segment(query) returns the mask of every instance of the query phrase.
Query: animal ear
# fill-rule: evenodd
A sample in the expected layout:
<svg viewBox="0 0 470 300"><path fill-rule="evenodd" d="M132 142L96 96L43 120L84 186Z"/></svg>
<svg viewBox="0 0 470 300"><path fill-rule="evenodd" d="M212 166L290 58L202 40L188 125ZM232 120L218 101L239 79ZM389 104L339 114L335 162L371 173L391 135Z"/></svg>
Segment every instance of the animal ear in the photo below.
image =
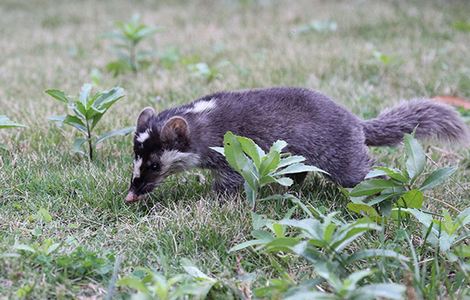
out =
<svg viewBox="0 0 470 300"><path fill-rule="evenodd" d="M189 129L187 121L183 117L175 116L167 121L164 125L161 131L161 137L162 141L175 145L179 148L183 148L183 147L188 145L189 141Z"/></svg>
<svg viewBox="0 0 470 300"><path fill-rule="evenodd" d="M137 120L137 132L141 132L148 128L148 124L151 118L156 115L156 113L154 109L150 107L146 107L146 108L142 110Z"/></svg>

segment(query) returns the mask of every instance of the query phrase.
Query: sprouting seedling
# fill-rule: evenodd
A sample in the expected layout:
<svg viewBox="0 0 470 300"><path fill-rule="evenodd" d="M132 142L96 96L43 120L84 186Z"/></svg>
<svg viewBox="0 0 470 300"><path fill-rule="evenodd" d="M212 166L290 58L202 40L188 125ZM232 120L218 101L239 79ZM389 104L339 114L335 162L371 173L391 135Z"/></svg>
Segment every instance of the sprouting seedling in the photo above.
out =
<svg viewBox="0 0 470 300"><path fill-rule="evenodd" d="M120 279L117 284L123 287L127 287L138 291L131 297L135 299L185 299L190 295L196 299L205 299L212 288L220 282L216 279L211 277L202 272L199 268L190 262L189 260L183 259L181 263L185 273L179 274L169 277L159 272L146 268L138 268L136 271L144 275L139 277L134 275L126 276Z"/></svg>
<svg viewBox="0 0 470 300"><path fill-rule="evenodd" d="M234 135L230 130L224 136L224 147L212 147L212 149L224 155L229 165L245 179L244 187L247 198L252 207L254 208L261 188L272 183L277 183L284 186L292 186L293 180L287 176L291 174L307 172L318 172L327 173L316 167L303 164L305 158L301 156L291 156L285 153L281 155L281 151L287 146L287 142L280 140L276 141L271 147L268 153L263 150L252 140L248 138Z"/></svg>
<svg viewBox="0 0 470 300"><path fill-rule="evenodd" d="M27 126L17 123L16 123L11 120L6 116L4 115L0 115L0 129L9 128L21 127L25 127ZM0 149L6 149L6 146L0 143Z"/></svg>
<svg viewBox="0 0 470 300"><path fill-rule="evenodd" d="M116 30L105 36L115 41L113 46L118 57L118 59L109 63L105 68L116 76L129 70L135 73L141 68L148 63L148 59L152 52L139 51L138 45L145 39L156 33L159 29L155 27L151 27L145 24L141 23L139 15L134 15L129 22L118 22Z"/></svg>
<svg viewBox="0 0 470 300"><path fill-rule="evenodd" d="M414 208L419 209L423 206L424 193L428 190L432 189L446 181L457 169L456 167L448 167L440 168L435 170L425 177L423 175L427 163L425 153L422 147L412 135L408 134L404 136L405 162L400 168L381 167L377 167L366 176L366 180L360 183L350 191L350 195L353 202L348 204L349 209L355 212L365 214L371 217L378 217L378 213L373 206L377 206L383 216L390 216L392 212L396 212L403 208Z"/></svg>
<svg viewBox="0 0 470 300"><path fill-rule="evenodd" d="M124 97L124 90L118 86L106 91L102 91L92 94L92 84L84 84L78 97L67 96L63 91L55 89L46 90L45 92L57 100L67 105L69 112L66 116L53 116L48 119L59 122L73 127L79 131L83 137L76 138L73 145L74 152L84 154L83 147L86 143L88 146L88 156L92 161L94 149L97 145L110 138L115 136L128 134L134 130L133 126L107 132L98 136L94 135L94 129L103 116L112 105Z"/></svg>

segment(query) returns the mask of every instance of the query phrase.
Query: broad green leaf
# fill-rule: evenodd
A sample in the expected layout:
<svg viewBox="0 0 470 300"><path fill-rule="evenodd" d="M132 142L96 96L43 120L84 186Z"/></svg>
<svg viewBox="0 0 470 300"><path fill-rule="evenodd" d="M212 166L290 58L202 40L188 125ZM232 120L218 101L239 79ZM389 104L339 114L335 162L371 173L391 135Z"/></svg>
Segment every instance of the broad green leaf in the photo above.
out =
<svg viewBox="0 0 470 300"><path fill-rule="evenodd" d="M328 283L332 286L334 290L340 290L342 286L343 285L341 280L333 269L330 262L323 262L314 266L315 268L315 272L317 272L319 276L320 276L328 281Z"/></svg>
<svg viewBox="0 0 470 300"><path fill-rule="evenodd" d="M72 151L75 153L83 154L85 153L82 148L83 144L88 140L85 138L75 138L72 148Z"/></svg>
<svg viewBox="0 0 470 300"><path fill-rule="evenodd" d="M294 219L290 219L288 220L283 220L279 221L279 224L294 227L299 229L305 232L309 235L311 239L316 239L320 240L323 238L323 234L316 231L315 232L315 227L318 227L319 223L319 221L315 219L306 219L298 220Z"/></svg>
<svg viewBox="0 0 470 300"><path fill-rule="evenodd" d="M375 195L368 198L364 203L370 206L376 205L381 203L382 202L391 198L397 198L400 196L400 192L394 193L386 193L384 189L380 195Z"/></svg>
<svg viewBox="0 0 470 300"><path fill-rule="evenodd" d="M276 179L274 177L267 175L260 178L259 183L261 187L271 183L276 182Z"/></svg>
<svg viewBox="0 0 470 300"><path fill-rule="evenodd" d="M10 120L7 116L3 115L0 115L0 128L8 128L21 127L25 127L27 126L17 123L16 123Z"/></svg>
<svg viewBox="0 0 470 300"><path fill-rule="evenodd" d="M409 258L396 252L392 250L382 249L365 249L354 252L353 254L352 254L347 258L347 262L350 263L360 260L379 257L393 258L403 262L408 262Z"/></svg>
<svg viewBox="0 0 470 300"><path fill-rule="evenodd" d="M255 206L255 205L257 198L257 190L253 189L247 181L245 181L244 184L244 189L247 199L248 202L251 206L253 209Z"/></svg>
<svg viewBox="0 0 470 300"><path fill-rule="evenodd" d="M421 223L427 228L433 223L433 219L432 215L425 213L417 209L401 209L401 211L410 213L411 214Z"/></svg>
<svg viewBox="0 0 470 300"><path fill-rule="evenodd" d="M298 291L294 292L296 293L289 294L289 296L285 298L282 299L287 300L313 300L311 299L320 300L336 300L339 298L334 294L330 294L325 292L315 291L311 291L302 290Z"/></svg>
<svg viewBox="0 0 470 300"><path fill-rule="evenodd" d="M340 252L350 244L368 231L374 230L379 231L383 228L374 223L360 223L358 224L353 224L346 230L341 231L339 234L335 235L333 240L331 246L335 251Z"/></svg>
<svg viewBox="0 0 470 300"><path fill-rule="evenodd" d="M101 119L103 117L104 113L97 113L99 114L95 114L92 119L91 126L91 130L93 130L97 124Z"/></svg>
<svg viewBox="0 0 470 300"><path fill-rule="evenodd" d="M86 121L86 120L90 118L86 117L89 115L91 110L89 109L87 109L87 107L79 101L77 101L68 106L76 115L78 117L82 120Z"/></svg>
<svg viewBox="0 0 470 300"><path fill-rule="evenodd" d="M260 176L264 176L268 174L277 169L280 162L280 153L276 151L271 151L264 157L263 157L259 170Z"/></svg>
<svg viewBox="0 0 470 300"><path fill-rule="evenodd" d="M456 223L458 223L460 227L466 226L466 225L470 223L470 207L468 207L461 212L460 212L456 219Z"/></svg>
<svg viewBox="0 0 470 300"><path fill-rule="evenodd" d="M246 160L245 163L242 167L239 172L245 180L245 181L250 187L253 191L257 192L259 189L259 180L257 172L255 167L253 161L249 159L242 153L241 155L243 155Z"/></svg>
<svg viewBox="0 0 470 300"><path fill-rule="evenodd" d="M384 167L377 167L374 169L382 171L391 178L396 180L402 183L407 183L409 180L400 170L392 168Z"/></svg>
<svg viewBox="0 0 470 300"><path fill-rule="evenodd" d="M190 261L187 259L182 259L181 261L181 265L188 275L189 275L194 278L198 279L202 279L210 281L216 281L215 279L210 277L204 273L195 265Z"/></svg>
<svg viewBox="0 0 470 300"><path fill-rule="evenodd" d="M426 163L426 157L424 151L422 147L419 143L413 136L409 134L405 134L404 140L405 148L405 152L407 157L406 164L408 174L412 180L415 180L423 171L425 167Z"/></svg>
<svg viewBox="0 0 470 300"><path fill-rule="evenodd" d="M122 286L134 289L145 294L150 294L149 290L148 289L144 283L139 279L135 277L127 276L118 280L117 285L122 287Z"/></svg>
<svg viewBox="0 0 470 300"><path fill-rule="evenodd" d="M49 211L43 208L40 208L36 214L36 219L38 219L46 223L48 223L52 221L52 217L49 212Z"/></svg>
<svg viewBox="0 0 470 300"><path fill-rule="evenodd" d="M229 253L237 251L244 249L248 247L260 245L264 245L270 242L270 240L250 240L237 245L229 249Z"/></svg>
<svg viewBox="0 0 470 300"><path fill-rule="evenodd" d="M395 299L399 300L404 299L404 294L406 289L403 285L392 283L382 283L380 284L371 284L363 286L358 288L354 291L354 295L357 296L357 299L361 299L365 296L370 296L376 298Z"/></svg>
<svg viewBox="0 0 470 300"><path fill-rule="evenodd" d="M439 185L448 179L457 169L456 167L444 167L446 168L441 168L434 171L426 178L420 188L421 192L426 190L431 189Z"/></svg>
<svg viewBox="0 0 470 300"><path fill-rule="evenodd" d="M287 142L286 142L282 140L278 140L271 146L270 151L270 152L273 151L280 153L281 153L282 150L287 146Z"/></svg>
<svg viewBox="0 0 470 300"><path fill-rule="evenodd" d="M107 91L101 92L92 105L96 108L96 109L101 110L105 109L106 110L113 104L117 101L124 97L125 95L124 89L120 87L115 87Z"/></svg>
<svg viewBox="0 0 470 300"><path fill-rule="evenodd" d="M72 126L78 130L86 134L88 134L88 131L85 124L77 117L72 115L67 115L64 120L63 123Z"/></svg>
<svg viewBox="0 0 470 300"><path fill-rule="evenodd" d="M410 190L401 196L399 200L397 201L397 205L402 207L409 208L422 208L423 200L423 194L421 191L417 190Z"/></svg>
<svg viewBox="0 0 470 300"><path fill-rule="evenodd" d="M358 203L352 203L352 202L347 204L347 208L351 211L359 214L371 217L378 217L379 215L375 209L373 207L366 204Z"/></svg>
<svg viewBox="0 0 470 300"><path fill-rule="evenodd" d="M288 251L300 242L300 238L290 237L279 237L274 239L265 245L266 250L271 252Z"/></svg>
<svg viewBox="0 0 470 300"><path fill-rule="evenodd" d="M273 227L274 234L275 232L276 237L281 238L279 237L284 237L284 232L285 234L284 228L281 224L277 223L275 223L271 226Z"/></svg>
<svg viewBox="0 0 470 300"><path fill-rule="evenodd" d="M283 186L287 186L287 187L292 185L293 184L293 180L290 178L286 177L283 177L279 178L275 178L275 181L279 184Z"/></svg>
<svg viewBox="0 0 470 300"><path fill-rule="evenodd" d="M102 142L112 137L119 136L123 136L127 135L131 133L135 130L135 127L128 127L120 129L116 130L113 130L105 133L98 137L96 141L95 140L95 145L97 145Z"/></svg>
<svg viewBox="0 0 470 300"><path fill-rule="evenodd" d="M349 287L347 288L351 290L357 289L356 288L356 287L359 281L360 281L366 277L370 276L373 272L369 269L365 269L367 270L362 270L356 271L348 275L347 279Z"/></svg>
<svg viewBox="0 0 470 300"><path fill-rule="evenodd" d="M80 94L79 95L79 99L82 104L87 108L88 106L88 99L93 86L91 85L93 84L85 83L81 88Z"/></svg>
<svg viewBox="0 0 470 300"><path fill-rule="evenodd" d="M278 166L278 168L280 168L297 163L298 163L302 162L306 160L303 156L297 156L293 155L295 156L289 156L285 158L282 158Z"/></svg>
<svg viewBox="0 0 470 300"><path fill-rule="evenodd" d="M259 240L269 240L269 241L273 239L273 235L270 231L259 229L255 230L253 230L251 231L251 235L255 238ZM266 228L267 227L271 226L269 224L265 224ZM273 230L274 232L274 229Z"/></svg>
<svg viewBox="0 0 470 300"><path fill-rule="evenodd" d="M49 255L54 252L59 248L61 244L59 243L53 243L53 244L48 247L47 246L46 254Z"/></svg>
<svg viewBox="0 0 470 300"><path fill-rule="evenodd" d="M12 247L16 250L21 250L32 253L36 253L36 249L35 249L29 245L23 244L16 244Z"/></svg>
<svg viewBox="0 0 470 300"><path fill-rule="evenodd" d="M290 174L306 172L319 172L329 174L324 171L316 167L308 165L304 165L303 163L296 163L290 165L283 169L279 171L274 173L273 176L277 176L286 174Z"/></svg>
<svg viewBox="0 0 470 300"><path fill-rule="evenodd" d="M376 178L377 177L385 176L388 174L385 171L376 169L373 169L366 175L364 179Z"/></svg>
<svg viewBox="0 0 470 300"><path fill-rule="evenodd" d="M66 104L68 104L70 101L68 97L67 97L63 91L55 89L49 89L44 92L51 96L55 99Z"/></svg>
<svg viewBox="0 0 470 300"><path fill-rule="evenodd" d="M228 131L224 136L224 151L226 159L230 166L235 170L240 173L242 169L247 163L248 159L243 152L241 146L236 137L232 132Z"/></svg>
<svg viewBox="0 0 470 300"><path fill-rule="evenodd" d="M261 159L265 154L263 150L252 140L248 138L239 136L235 137L237 138L243 150L253 161L256 167L259 169L261 163Z"/></svg>
<svg viewBox="0 0 470 300"><path fill-rule="evenodd" d="M384 190L384 189L393 187L398 186L397 184L392 181L383 179L369 179L371 180L366 180L360 183L350 191L350 196L354 197L365 196L376 194Z"/></svg>

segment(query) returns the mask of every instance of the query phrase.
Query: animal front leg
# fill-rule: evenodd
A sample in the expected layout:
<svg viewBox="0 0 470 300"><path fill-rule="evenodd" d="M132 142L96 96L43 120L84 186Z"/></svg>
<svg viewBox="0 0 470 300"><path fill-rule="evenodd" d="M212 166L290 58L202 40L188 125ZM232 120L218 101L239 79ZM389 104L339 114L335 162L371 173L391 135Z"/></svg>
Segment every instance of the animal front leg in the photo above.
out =
<svg viewBox="0 0 470 300"><path fill-rule="evenodd" d="M242 176L236 172L229 168L221 170L216 170L212 171L214 179L212 186L213 191L217 193L235 193L239 191L243 184L244 180Z"/></svg>

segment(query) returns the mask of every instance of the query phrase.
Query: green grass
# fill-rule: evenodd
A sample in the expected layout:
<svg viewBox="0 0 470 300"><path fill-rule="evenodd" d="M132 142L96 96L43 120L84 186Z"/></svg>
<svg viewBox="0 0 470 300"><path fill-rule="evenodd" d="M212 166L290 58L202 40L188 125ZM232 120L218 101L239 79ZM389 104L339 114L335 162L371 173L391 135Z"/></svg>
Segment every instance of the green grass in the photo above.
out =
<svg viewBox="0 0 470 300"><path fill-rule="evenodd" d="M100 88L121 85L127 92L126 98L111 109L99 126L100 131L132 126L141 107L152 106L159 110L181 104L213 91L280 85L301 86L320 90L362 117L373 117L382 109L407 98L449 94L470 98L470 33L456 29L453 25L456 21L468 21L469 3L465 1L425 1L391 2L363 1L357 3L324 1L184 1L156 3L152 1L28 1L2 0L0 4L0 112L29 128L0 131L0 139L11 151L0 153L0 253L11 253L15 241L28 244L48 238L63 244L58 251L63 254L72 251L73 245L65 242L70 238L100 255L110 250L122 259L119 276L127 274L137 266L150 266L173 274L181 271L178 261L183 257L191 259L205 272L226 278L236 276L238 255L244 270L258 273L258 286L263 284L263 279L276 275L267 256L248 251L232 254L226 253L229 248L248 238L251 227L249 207L241 195L231 198L218 198L210 193L210 183L200 183L196 172L171 177L144 202L133 205L123 204L131 174L132 152L132 137L111 139L101 146L93 163L70 152L74 132L67 128L57 128L46 117L64 113L63 108L43 92L47 87L77 92L83 83L91 80L90 73L95 68L103 69L112 57L109 41L102 39L103 34L112 30L116 21L129 19L134 11L148 24L166 28L142 46L162 51L175 46L183 57L171 68L165 68L157 61L143 72L115 77L103 71ZM18 289L33 286L30 298L105 296L110 277L89 276L78 279L57 272L48 277L32 259L0 258L0 299L16 297ZM443 207L460 210L470 205L470 152L428 144L427 151L439 166L458 165L459 169L452 180L430 193L425 205L433 212ZM345 207L348 201L334 185L314 178L309 178L304 188L297 191L305 201L326 211L337 210L350 217ZM339 25L336 32L290 35L291 30L313 20L333 20ZM220 75L210 82L191 74L185 61L205 62L211 67L217 66ZM382 148L372 150L379 164L394 165L402 158L402 149ZM283 216L288 205L267 203L259 206L260 211L274 218ZM296 279L308 275L310 269L297 260L288 270ZM41 207L47 209L53 220L45 224L33 217ZM374 56L375 50L393 59L385 64ZM361 241L365 248L380 241L371 236Z"/></svg>

